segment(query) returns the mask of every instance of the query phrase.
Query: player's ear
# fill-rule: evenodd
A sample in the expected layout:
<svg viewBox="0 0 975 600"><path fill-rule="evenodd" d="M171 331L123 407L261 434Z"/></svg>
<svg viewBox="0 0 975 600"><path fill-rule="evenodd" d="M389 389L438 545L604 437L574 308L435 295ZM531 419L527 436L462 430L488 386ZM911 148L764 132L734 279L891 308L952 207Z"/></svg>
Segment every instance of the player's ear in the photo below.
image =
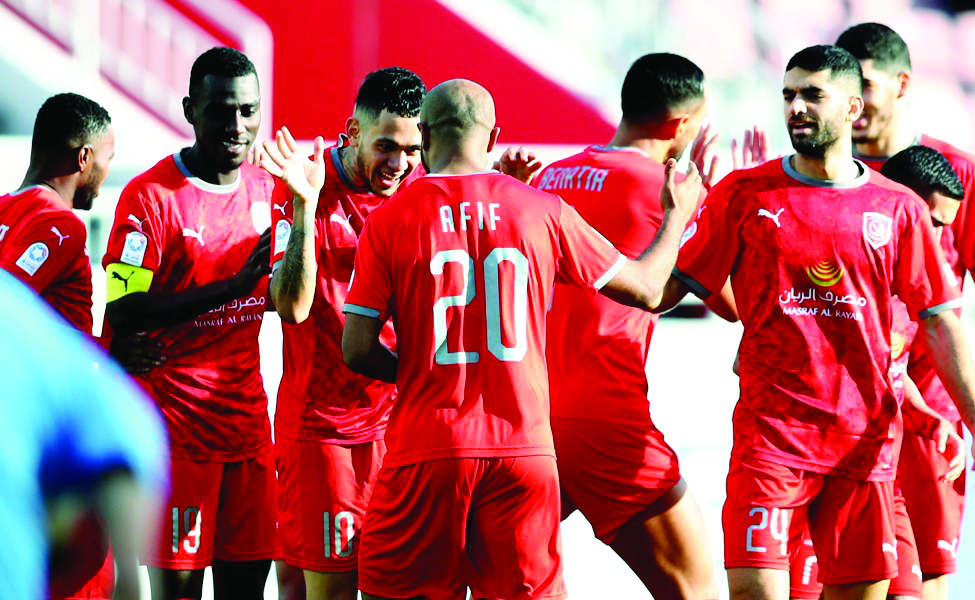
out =
<svg viewBox="0 0 975 600"><path fill-rule="evenodd" d="M93 161L93 148L89 145L85 145L77 150L77 166L79 172L84 173L91 168Z"/></svg>
<svg viewBox="0 0 975 600"><path fill-rule="evenodd" d="M350 142L350 146L357 146L359 142L359 137L361 133L361 124L358 118L354 116L352 116L347 119L346 126L346 134Z"/></svg>
<svg viewBox="0 0 975 600"><path fill-rule="evenodd" d="M686 123L689 117L688 115L677 116L656 124L657 138L662 140L675 139L681 134L686 127Z"/></svg>
<svg viewBox="0 0 975 600"><path fill-rule="evenodd" d="M425 151L429 151L430 147L430 132L428 128L421 122L417 124L421 134L421 148Z"/></svg>
<svg viewBox="0 0 975 600"><path fill-rule="evenodd" d="M488 153L492 152L497 142L500 132L500 127L496 126L490 132L489 140L487 148Z"/></svg>
<svg viewBox="0 0 975 600"><path fill-rule="evenodd" d="M908 71L901 71L897 76L897 80L899 85L897 97L900 98L904 96L909 88L911 83L911 73Z"/></svg>
<svg viewBox="0 0 975 600"><path fill-rule="evenodd" d="M182 105L184 117L189 124L193 125L194 122L191 97L187 96L182 99Z"/></svg>
<svg viewBox="0 0 975 600"><path fill-rule="evenodd" d="M848 121L852 123L859 119L862 114L864 106L864 102L862 97L858 95L852 95L849 99L848 115L847 116Z"/></svg>

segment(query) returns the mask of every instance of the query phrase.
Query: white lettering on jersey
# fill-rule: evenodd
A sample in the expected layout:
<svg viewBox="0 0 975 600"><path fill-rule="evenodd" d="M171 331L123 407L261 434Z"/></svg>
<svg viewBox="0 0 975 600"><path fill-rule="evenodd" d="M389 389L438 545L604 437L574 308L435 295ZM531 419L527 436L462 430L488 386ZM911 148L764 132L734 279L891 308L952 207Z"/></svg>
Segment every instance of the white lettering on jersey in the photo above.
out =
<svg viewBox="0 0 975 600"><path fill-rule="evenodd" d="M35 274L42 264L46 261L50 254L49 250L46 244L40 242L36 242L27 248L24 252L18 259L15 264L31 276Z"/></svg>
<svg viewBox="0 0 975 600"><path fill-rule="evenodd" d="M772 220L776 224L777 228L781 228L781 224L779 219L786 208L781 208L774 214L768 210L763 208L758 210L758 216L762 217L766 217Z"/></svg>
<svg viewBox="0 0 975 600"><path fill-rule="evenodd" d="M864 238L873 249L879 249L889 243L892 236L893 222L892 218L882 214L873 212L864 212L862 227Z"/></svg>
<svg viewBox="0 0 975 600"><path fill-rule="evenodd" d="M449 206L440 206L440 213L442 230L444 233L455 232L455 228L452 214Z"/></svg>
<svg viewBox="0 0 975 600"><path fill-rule="evenodd" d="M61 246L64 240L69 238L71 235L62 235L58 228L55 226L51 226L51 232L55 234L59 239L59 247Z"/></svg>
<svg viewBox="0 0 975 600"><path fill-rule="evenodd" d="M143 264L147 247L147 238L145 234L137 231L132 231L126 235L120 259L123 263L129 264L140 268Z"/></svg>
<svg viewBox="0 0 975 600"><path fill-rule="evenodd" d="M596 192L602 191L604 182L609 172L609 169L598 169L588 166L577 166L575 167L562 167L550 168L543 174L539 188L543 190L562 189L575 189Z"/></svg>
<svg viewBox="0 0 975 600"><path fill-rule="evenodd" d="M495 212L501 205L497 203L467 202L460 202L458 208L458 215L457 220L462 231L475 228L481 230L485 229L496 230L501 217ZM455 220L452 214L450 206L441 206L440 211L442 231L446 233L455 231ZM471 211L472 207L477 213ZM467 223L471 223L470 228Z"/></svg>
<svg viewBox="0 0 975 600"><path fill-rule="evenodd" d="M205 230L205 225L201 225L199 231L197 231L184 227L182 231L184 236L184 237L195 238L199 242L201 246L205 246L203 235L203 231Z"/></svg>
<svg viewBox="0 0 975 600"><path fill-rule="evenodd" d="M282 220L277 223L275 229L273 255L276 255L285 251L289 240L292 227L290 223L286 220Z"/></svg>
<svg viewBox="0 0 975 600"><path fill-rule="evenodd" d="M0 242L4 239L6 234L9 230L10 228L11 227L5 224L0 224Z"/></svg>
<svg viewBox="0 0 975 600"><path fill-rule="evenodd" d="M267 202L254 202L250 208L253 226L258 234L262 234L271 227L271 210Z"/></svg>

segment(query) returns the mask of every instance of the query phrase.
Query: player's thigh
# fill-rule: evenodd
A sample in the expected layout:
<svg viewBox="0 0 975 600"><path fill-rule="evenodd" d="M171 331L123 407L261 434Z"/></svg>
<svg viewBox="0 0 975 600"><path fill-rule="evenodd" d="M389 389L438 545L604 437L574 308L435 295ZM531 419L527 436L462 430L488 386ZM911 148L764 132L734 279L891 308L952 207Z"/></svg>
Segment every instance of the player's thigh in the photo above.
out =
<svg viewBox="0 0 975 600"><path fill-rule="evenodd" d="M891 580L888 590L888 596L897 599L920 599L922 595L922 573L919 563L917 548L914 535L903 497L895 489L894 506L894 522L896 543L897 575Z"/></svg>
<svg viewBox="0 0 975 600"><path fill-rule="evenodd" d="M731 600L780 600L787 597L789 589L789 577L788 572L780 569L766 568L739 568L727 568L727 575Z"/></svg>
<svg viewBox="0 0 975 600"><path fill-rule="evenodd" d="M255 457L236 462L225 463L220 487L214 550L214 558L222 561L243 562L272 560L280 554L277 533L277 513L276 480L273 449L269 448Z"/></svg>
<svg viewBox="0 0 975 600"><path fill-rule="evenodd" d="M155 545L148 550L143 560L148 566L172 570L193 571L203 569L211 564L214 554L219 494L223 473L223 463L201 462L173 458L171 462L171 487L169 499L162 509L159 521L160 529Z"/></svg>
<svg viewBox="0 0 975 600"><path fill-rule="evenodd" d="M484 460L486 470L478 482L471 509L471 525L466 546L472 572L469 583L474 598L498 598L515 599L564 597L565 589L562 576L561 545L559 533L559 482L554 456L525 456Z"/></svg>
<svg viewBox="0 0 975 600"><path fill-rule="evenodd" d="M676 455L650 420L640 423L616 423L575 419L553 418L552 426L558 460L559 479L562 492L590 523L597 538L610 545L620 528L649 507L661 502L681 479ZM562 517L567 517L566 509L562 509Z"/></svg>
<svg viewBox="0 0 975 600"><path fill-rule="evenodd" d="M357 568L359 537L367 506L386 450L382 440L360 444L346 446L303 441L294 442L283 458L279 456L279 507L283 508L279 518L279 529L282 539L284 556L289 564L320 573L337 573L353 571Z"/></svg>
<svg viewBox="0 0 975 600"><path fill-rule="evenodd" d="M725 563L726 569L774 569L786 572L784 579L787 589L790 558L801 540L801 533L806 526L809 507L822 485L823 478L813 473L754 458L742 460L733 456L727 480L727 495L722 514ZM742 577L752 577L749 570Z"/></svg>
<svg viewBox="0 0 975 600"><path fill-rule="evenodd" d="M409 598L416 596L463 599L469 567L464 551L472 490L483 469L481 459L442 459L395 467L384 467L380 470L364 521L359 550L359 587L362 592L378 597Z"/></svg>
<svg viewBox="0 0 975 600"><path fill-rule="evenodd" d="M898 474L898 481L906 502L916 540L921 570L926 577L952 573L957 569L956 557L958 548L964 501L966 471L955 482L946 482L938 480L947 470L947 462L938 452L934 441L910 432L906 432L901 452Z"/></svg>
<svg viewBox="0 0 975 600"><path fill-rule="evenodd" d="M333 572L327 573L305 570L304 574L307 592L305 600L356 600L358 589L357 571Z"/></svg>
<svg viewBox="0 0 975 600"><path fill-rule="evenodd" d="M275 560L275 566L276 576L279 596L279 600L306 600L306 594L304 574L302 569L288 565L284 560Z"/></svg>
<svg viewBox="0 0 975 600"><path fill-rule="evenodd" d="M827 586L842 586L888 580L897 575L897 547L895 525L893 482L868 482L835 477L826 477L822 489L816 499L815 509L810 511L809 528L818 560L820 582Z"/></svg>
<svg viewBox="0 0 975 600"><path fill-rule="evenodd" d="M212 567L214 595L214 600L264 600L264 591L272 562L270 559L249 561L225 561L215 558Z"/></svg>

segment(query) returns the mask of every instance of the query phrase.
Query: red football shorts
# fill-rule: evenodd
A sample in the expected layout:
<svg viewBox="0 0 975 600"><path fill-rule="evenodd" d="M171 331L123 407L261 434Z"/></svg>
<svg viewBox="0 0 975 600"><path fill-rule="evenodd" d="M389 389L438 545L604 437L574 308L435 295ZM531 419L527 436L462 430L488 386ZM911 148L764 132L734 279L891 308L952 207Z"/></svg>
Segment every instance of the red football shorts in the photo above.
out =
<svg viewBox="0 0 975 600"><path fill-rule="evenodd" d="M284 559L288 564L317 572L344 572L357 570L359 535L366 510L385 452L385 444L383 440L347 446L283 439L277 439L279 532Z"/></svg>
<svg viewBox="0 0 975 600"><path fill-rule="evenodd" d="M785 466L756 458L743 461L733 456L727 481L727 497L722 514L726 568L765 568L789 570L790 558L800 544L802 530L808 527L817 552L821 583L834 585L892 579L896 574L893 492L894 482L867 482L828 476Z"/></svg>
<svg viewBox="0 0 975 600"><path fill-rule="evenodd" d="M503 598L510 600L542 598L564 598L559 531L559 493L557 467L551 455L499 458L463 458L434 460L396 468L383 467L379 475L364 524L359 556L359 585L361 591L378 596L401 598L423 596L433 600L464 600L467 585L475 598Z"/></svg>
<svg viewBox="0 0 975 600"><path fill-rule="evenodd" d="M276 530L275 476L272 447L265 452L245 461L222 463L172 459L172 475L171 494L161 519L161 532L155 548L143 560L148 566L178 570L196 570L211 565L214 559L228 561L246 561L272 559L280 554Z"/></svg>
<svg viewBox="0 0 975 600"><path fill-rule="evenodd" d="M947 462L938 452L935 442L910 432L905 432L900 458L897 479L905 499L917 542L921 569L924 574L936 576L954 572L962 519L965 485L965 469L955 482L943 482L938 480L947 470ZM960 422L957 429L962 433Z"/></svg>
<svg viewBox="0 0 975 600"><path fill-rule="evenodd" d="M888 596L905 596L921 598L921 587L922 581L914 535L902 496L898 494L895 498L895 516L896 546L898 574L891 582L888 591ZM793 554L790 571L790 598L805 600L819 600L823 585L817 582L818 564L812 541L807 530L802 532L801 542Z"/></svg>
<svg viewBox="0 0 975 600"><path fill-rule="evenodd" d="M577 508L592 525L595 536L607 545L611 543L622 526L678 483L681 479L676 454L667 444L662 433L654 427L648 416L646 423L636 425L578 419L552 418L551 422L558 459L557 463L563 503L561 516L564 520Z"/></svg>
<svg viewBox="0 0 975 600"><path fill-rule="evenodd" d="M48 597L52 600L110 600L113 596L115 577L114 559L111 550L110 540L101 519L93 513L89 513L80 520L66 548L54 554L50 566Z"/></svg>

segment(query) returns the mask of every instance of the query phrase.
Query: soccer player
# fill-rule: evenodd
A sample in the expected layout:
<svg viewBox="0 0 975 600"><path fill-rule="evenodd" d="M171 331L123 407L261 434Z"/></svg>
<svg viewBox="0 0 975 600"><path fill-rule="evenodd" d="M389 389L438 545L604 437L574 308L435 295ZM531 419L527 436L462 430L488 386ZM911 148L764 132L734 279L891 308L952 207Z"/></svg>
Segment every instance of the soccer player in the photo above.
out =
<svg viewBox="0 0 975 600"><path fill-rule="evenodd" d="M155 598L201 598L204 568L212 565L215 598L261 598L271 559L277 554L274 464L266 397L260 373L258 335L267 300L270 206L273 178L244 160L260 124L260 93L255 67L245 55L229 48L213 48L197 58L190 73L189 96L183 99L184 113L195 134L194 144L160 161L123 189L103 263L108 277L106 320L115 334L126 335L144 331L163 344L165 363L137 378L162 410L170 434L173 480L172 493L161 520L161 540L146 557Z"/></svg>
<svg viewBox="0 0 975 600"><path fill-rule="evenodd" d="M677 457L649 416L645 365L656 316L637 308L624 306L577 286L557 283L548 322L547 355L551 401L551 421L562 495L562 519L578 508L593 527L595 535L620 555L656 598L714 598L718 597L701 512L680 474ZM664 215L658 199L665 182L665 162L678 158L697 135L707 111L704 74L695 64L681 56L662 53L643 56L630 67L622 86L622 121L608 145L596 146L546 167L534 181L536 188L558 194L627 257L636 259L655 235Z"/></svg>
<svg viewBox="0 0 975 600"><path fill-rule="evenodd" d="M68 322L89 337L92 333L92 286L90 261L86 246L87 232L83 223L71 210L89 210L109 172L110 162L114 155L114 134L109 113L97 103L78 94L66 93L48 98L38 112L33 131L30 164L19 190L0 198L0 266L28 285ZM83 525L63 569L53 570L49 592L51 598L85 597L111 599L114 585L114 566L108 540L98 520L93 515Z"/></svg>
<svg viewBox="0 0 975 600"><path fill-rule="evenodd" d="M347 368L341 358L341 338L345 317L342 311L353 267L356 243L366 217L412 177L420 161L419 110L427 88L416 74L401 68L386 68L367 75L359 90L353 114L346 124L349 145L330 149L324 163L325 178L321 193L308 204L285 189L273 199L272 215L274 235L270 292L283 321L284 367L275 416L275 437L278 475L279 529L285 561L304 570L308 600L354 600L357 594L358 533L385 451L383 439L395 392L394 385L356 375ZM394 337L391 324L384 328L383 340L391 346ZM278 175L273 163L264 160L265 168Z"/></svg>
<svg viewBox="0 0 975 600"><path fill-rule="evenodd" d="M428 174L372 213L359 242L354 280L347 297L343 352L349 368L375 378L396 383L400 394L390 418L386 439L388 451L367 512L360 550L359 583L365 598L460 597L468 586L475 597L510 598L563 597L558 526L558 479L549 424L544 319L556 278L610 294L635 305L649 306L659 294L676 254L679 238L700 194L700 179L695 168L681 184L674 183L674 161L670 161L661 201L666 213L655 241L637 261L628 261L557 196L534 190L509 177L484 169L498 135L492 97L483 87L467 80L451 80L432 89L421 108L422 158ZM383 323L393 315L401 359L379 341Z"/></svg>
<svg viewBox="0 0 975 600"><path fill-rule="evenodd" d="M0 597L31 599L51 597L52 590L44 590L49 550L58 551L57 544L69 538L80 507L93 507L111 534L118 567L114 598L135 600L140 596L136 557L149 535L146 516L152 514L166 483L165 439L161 421L143 394L114 365L104 364L96 371L92 362L99 352L89 339L64 323L33 291L6 272L0 272L0 301L5 309L0 316L0 361L4 366L4 393L0 395L0 407L4 416L0 426L5 451L0 456L0 476L4 490L0 497L0 532L9 543L0 548ZM113 597L111 587L106 592L72 590L77 598ZM89 100L79 103L75 98L68 106L97 106Z"/></svg>
<svg viewBox="0 0 975 600"><path fill-rule="evenodd" d="M906 44L896 32L881 23L864 23L849 28L837 39L837 45L848 50L859 60L864 73L864 115L853 125L854 154L879 171L889 156L918 144L935 149L943 154L960 178L966 200L960 203L953 199L941 196L931 215L942 224L954 225L943 229L941 245L950 264L963 283L965 272L975 268L975 213L969 212L968 207L975 198L975 158L940 140L918 133L910 120L908 106L912 81L910 55ZM947 575L956 570L956 557L964 499L965 475L953 482L938 481L937 471L942 468L943 461L924 432L914 431L912 420L906 420L905 442L901 452L902 466L899 476L917 539L926 600L947 599ZM953 422L960 434L963 422L945 387L937 376L924 343L913 345L908 370L928 405Z"/></svg>
<svg viewBox="0 0 975 600"><path fill-rule="evenodd" d="M744 328L740 352L741 396L734 415L734 440L723 517L726 565L733 598L788 598L789 558L799 531L808 523L818 560L826 598L882 598L898 568L890 549L895 541L893 525L894 431L900 410L886 375L890 363L892 294L904 302L930 347L940 375L950 385L967 427L975 429L975 376L958 317L950 310L959 304L957 289L941 267L945 263L925 208L912 193L880 176L852 157L852 125L862 113L862 72L854 56L834 46L811 46L794 55L787 65L783 85L784 112L795 154L728 176L712 189L693 234L687 236L675 270L656 309L665 311L691 290L703 298L722 288L729 275Z"/></svg>

